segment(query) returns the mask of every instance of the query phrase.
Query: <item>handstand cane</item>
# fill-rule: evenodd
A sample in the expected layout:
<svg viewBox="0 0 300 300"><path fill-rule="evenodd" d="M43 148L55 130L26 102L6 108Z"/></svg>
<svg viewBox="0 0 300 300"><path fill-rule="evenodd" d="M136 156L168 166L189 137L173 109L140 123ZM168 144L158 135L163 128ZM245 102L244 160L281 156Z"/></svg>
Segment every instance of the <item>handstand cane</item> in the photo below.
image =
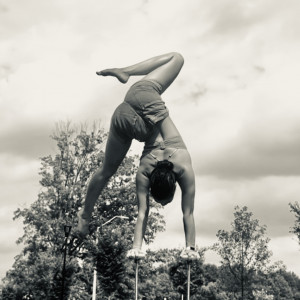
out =
<svg viewBox="0 0 300 300"><path fill-rule="evenodd" d="M135 274L135 300L138 300L138 258L135 258L136 267Z"/></svg>
<svg viewBox="0 0 300 300"><path fill-rule="evenodd" d="M190 300L190 276L191 264L191 260L188 260L187 262L188 266L187 275L187 300Z"/></svg>

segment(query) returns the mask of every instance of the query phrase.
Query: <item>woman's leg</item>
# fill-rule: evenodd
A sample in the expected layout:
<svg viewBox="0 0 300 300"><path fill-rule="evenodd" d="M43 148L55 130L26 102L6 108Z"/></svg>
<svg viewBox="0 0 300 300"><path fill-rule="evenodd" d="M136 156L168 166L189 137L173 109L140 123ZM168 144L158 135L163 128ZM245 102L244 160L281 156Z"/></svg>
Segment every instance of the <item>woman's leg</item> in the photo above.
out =
<svg viewBox="0 0 300 300"><path fill-rule="evenodd" d="M123 141L112 132L110 132L107 143L105 152L105 156L103 164L94 174L91 179L89 183L85 200L84 206L78 215L78 220L79 220L77 228L81 235L86 236L89 232L89 222L96 202L100 194L110 178L117 170L127 153L131 145L131 141L125 142Z"/></svg>
<svg viewBox="0 0 300 300"><path fill-rule="evenodd" d="M130 66L122 68L107 69L96 73L99 75L106 76L113 76L117 78L120 82L125 83L127 82L130 76L146 75L143 79L153 80L159 83L162 87L162 92L164 92L176 78L180 71L183 65L184 61L183 57L179 53L175 52L171 52L171 53L160 55ZM157 125L161 134L164 139L172 138L180 134L170 117L168 117L158 123Z"/></svg>
<svg viewBox="0 0 300 300"><path fill-rule="evenodd" d="M162 86L163 92L166 90L175 79L179 73L183 65L184 61L183 57L179 53L173 52L166 54L160 55L130 66L122 68L107 69L96 73L99 75L106 76L113 76L117 78L120 82L125 83L127 82L130 76L137 76L146 75L143 79L155 80Z"/></svg>

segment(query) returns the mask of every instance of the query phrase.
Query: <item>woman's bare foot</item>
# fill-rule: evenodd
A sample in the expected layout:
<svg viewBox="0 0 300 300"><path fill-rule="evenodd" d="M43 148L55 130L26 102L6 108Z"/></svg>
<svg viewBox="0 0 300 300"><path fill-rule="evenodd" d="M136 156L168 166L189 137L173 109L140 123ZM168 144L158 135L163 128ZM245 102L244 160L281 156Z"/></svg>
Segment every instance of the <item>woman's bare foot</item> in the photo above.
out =
<svg viewBox="0 0 300 300"><path fill-rule="evenodd" d="M113 76L117 78L121 83L126 83L128 81L129 77L130 76L126 73L117 68L112 68L114 69L106 69L95 73L100 76Z"/></svg>

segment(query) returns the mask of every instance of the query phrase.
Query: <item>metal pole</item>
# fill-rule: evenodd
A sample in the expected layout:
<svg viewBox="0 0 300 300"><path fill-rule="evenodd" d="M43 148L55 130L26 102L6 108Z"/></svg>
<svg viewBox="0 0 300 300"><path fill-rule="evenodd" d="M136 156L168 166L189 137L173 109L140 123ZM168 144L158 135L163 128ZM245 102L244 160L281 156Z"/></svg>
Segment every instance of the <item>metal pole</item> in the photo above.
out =
<svg viewBox="0 0 300 300"><path fill-rule="evenodd" d="M244 299L244 256L243 241L243 231L242 234L242 267L241 282L241 288L242 300Z"/></svg>
<svg viewBox="0 0 300 300"><path fill-rule="evenodd" d="M97 268L95 265L93 275L93 287L92 300L96 300L96 294L97 278ZM98 245L98 232L99 226L96 231L96 245Z"/></svg>
<svg viewBox="0 0 300 300"><path fill-rule="evenodd" d="M135 300L138 300L138 259L135 259L136 266L135 279Z"/></svg>
<svg viewBox="0 0 300 300"><path fill-rule="evenodd" d="M96 293L97 277L97 272L96 268L94 268L93 283L93 289L92 300L96 300Z"/></svg>
<svg viewBox="0 0 300 300"><path fill-rule="evenodd" d="M188 262L188 272L187 276L188 274L187 279L187 300L190 300L190 275L191 265L190 267L191 262L189 260Z"/></svg>
<svg viewBox="0 0 300 300"><path fill-rule="evenodd" d="M106 225L112 221L116 218L125 219L129 219L129 217L125 216L118 216L120 215L116 216L113 217L109 220L103 224L102 224L101 228L102 227Z"/></svg>
<svg viewBox="0 0 300 300"><path fill-rule="evenodd" d="M65 244L64 246L64 256L63 263L62 278L62 285L61 296L61 300L65 299L64 298L64 293L65 277L65 272L66 256L66 250L67 248Z"/></svg>
<svg viewBox="0 0 300 300"><path fill-rule="evenodd" d="M61 296L61 300L65 299L64 298L65 290L65 274L66 256L67 254L68 238L71 231L72 226L68 225L64 225L64 229L65 237L63 246L64 254L63 264L62 277L62 285Z"/></svg>

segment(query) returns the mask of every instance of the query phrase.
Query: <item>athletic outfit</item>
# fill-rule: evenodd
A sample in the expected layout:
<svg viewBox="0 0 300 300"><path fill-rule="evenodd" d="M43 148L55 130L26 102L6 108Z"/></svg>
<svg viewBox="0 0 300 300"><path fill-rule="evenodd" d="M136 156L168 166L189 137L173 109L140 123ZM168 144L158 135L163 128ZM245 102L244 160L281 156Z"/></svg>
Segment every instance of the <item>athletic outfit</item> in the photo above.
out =
<svg viewBox="0 0 300 300"><path fill-rule="evenodd" d="M111 119L110 131L117 135L124 143L133 139L135 139L141 142L145 142L144 149L141 158L150 153L156 149L164 150L166 148L187 149L180 135L163 141L147 142L153 131L155 124L169 116L169 112L164 102L161 97L162 89L161 85L158 82L150 80L140 80L133 85L126 94L124 101L116 109Z"/></svg>
<svg viewBox="0 0 300 300"><path fill-rule="evenodd" d="M142 80L136 83L130 88L125 97L124 102L117 107L112 117L110 130L118 135L124 141L135 139L141 142L145 142L152 133L153 127L156 123L166 118L169 114L168 110L160 95L162 91L162 87L156 81Z"/></svg>
<svg viewBox="0 0 300 300"><path fill-rule="evenodd" d="M152 151L158 149L163 150L167 148L183 149L187 149L185 144L180 136L175 136L177 137L170 138L159 142L157 141L153 143L147 143L147 141L146 140L145 144L141 158L142 158L148 154L151 154ZM153 155L152 156L155 158Z"/></svg>
<svg viewBox="0 0 300 300"><path fill-rule="evenodd" d="M135 139L141 142L145 142L145 145L142 157L150 153L155 149L175 148L182 149L187 149L181 137L179 136L160 142L151 143L147 142L153 131L155 124L164 119L170 114L161 97L162 89L161 85L157 82L152 80L140 80L133 85L126 94L124 101L116 109L112 117L111 122L110 131L117 135L122 140L126 142L129 140Z"/></svg>

